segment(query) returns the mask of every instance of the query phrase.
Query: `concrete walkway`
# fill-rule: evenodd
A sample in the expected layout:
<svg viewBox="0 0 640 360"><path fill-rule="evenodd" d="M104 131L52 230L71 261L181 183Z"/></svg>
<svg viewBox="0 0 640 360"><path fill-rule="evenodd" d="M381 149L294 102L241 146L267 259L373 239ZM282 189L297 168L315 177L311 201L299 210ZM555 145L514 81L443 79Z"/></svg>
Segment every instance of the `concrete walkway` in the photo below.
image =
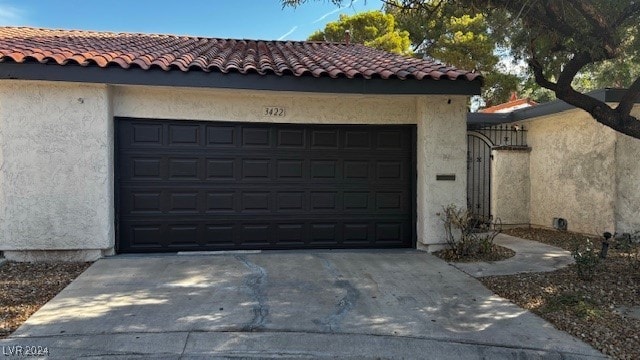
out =
<svg viewBox="0 0 640 360"><path fill-rule="evenodd" d="M489 263L485 262L461 263L450 263L456 268L474 277L505 275L509 275L528 272L547 272L556 270L564 267L574 262L570 252L560 248L541 243L503 234L499 234L495 239L494 243L501 246L514 250L516 254L514 257L501 261Z"/></svg>
<svg viewBox="0 0 640 360"><path fill-rule="evenodd" d="M18 346L46 346L52 358L158 358L169 359L214 358L277 358L534 359L580 359L605 357L584 343L559 330L535 315L490 292L477 281L430 254L411 250L376 251L296 251L208 256L118 256L98 261L63 291L34 315L8 339L0 340L0 349L7 351Z"/></svg>

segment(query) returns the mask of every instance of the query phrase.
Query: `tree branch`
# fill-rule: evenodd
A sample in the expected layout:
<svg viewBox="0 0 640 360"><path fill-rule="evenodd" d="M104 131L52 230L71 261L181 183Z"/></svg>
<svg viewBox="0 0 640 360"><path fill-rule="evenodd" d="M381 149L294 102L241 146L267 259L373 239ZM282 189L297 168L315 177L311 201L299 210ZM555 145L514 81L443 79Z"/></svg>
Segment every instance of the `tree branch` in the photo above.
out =
<svg viewBox="0 0 640 360"><path fill-rule="evenodd" d="M582 53L575 54L565 65L560 74L558 78L557 84L557 88L556 92L561 91L561 92L571 90L573 90L571 84L576 75L579 73L582 68L593 61L592 56L587 52L580 52Z"/></svg>
<svg viewBox="0 0 640 360"><path fill-rule="evenodd" d="M627 19L631 18L640 14L640 1L632 3L621 12L619 17L615 20L614 24L623 24Z"/></svg>
<svg viewBox="0 0 640 360"><path fill-rule="evenodd" d="M593 33L603 40L603 48L609 57L614 57L618 48L616 41L614 39L614 35L608 20L592 3L584 0L567 0L583 17L591 26L593 29Z"/></svg>
<svg viewBox="0 0 640 360"><path fill-rule="evenodd" d="M627 90L615 110L622 116L628 116L633 108L636 101L640 101L640 77L638 77Z"/></svg>
<svg viewBox="0 0 640 360"><path fill-rule="evenodd" d="M542 65L532 54L532 58L529 61L529 65L533 71L536 82L541 86L555 92L557 89L557 84L552 82L548 80L544 74L544 69Z"/></svg>

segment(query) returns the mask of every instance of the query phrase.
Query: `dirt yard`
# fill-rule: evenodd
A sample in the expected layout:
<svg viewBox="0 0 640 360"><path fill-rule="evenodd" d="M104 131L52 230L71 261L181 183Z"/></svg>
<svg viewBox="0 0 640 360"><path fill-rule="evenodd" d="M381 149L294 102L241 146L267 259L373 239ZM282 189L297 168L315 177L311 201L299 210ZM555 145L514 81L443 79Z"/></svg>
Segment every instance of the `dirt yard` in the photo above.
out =
<svg viewBox="0 0 640 360"><path fill-rule="evenodd" d="M24 263L6 262L0 265L0 338L6 337L15 330L35 312L63 289L74 279L90 266L90 263Z"/></svg>

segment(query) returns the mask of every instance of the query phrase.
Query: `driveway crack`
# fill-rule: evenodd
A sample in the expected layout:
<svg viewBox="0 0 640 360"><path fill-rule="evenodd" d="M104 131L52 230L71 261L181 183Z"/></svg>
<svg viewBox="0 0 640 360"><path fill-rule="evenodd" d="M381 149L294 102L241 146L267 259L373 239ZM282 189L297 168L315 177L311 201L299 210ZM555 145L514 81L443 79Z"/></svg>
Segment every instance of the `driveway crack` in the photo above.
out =
<svg viewBox="0 0 640 360"><path fill-rule="evenodd" d="M327 331L334 333L339 330L340 324L345 316L354 308L356 303L360 296L359 290L349 281L344 279L344 277L340 271L336 268L334 264L323 256L317 255L321 260L325 269L335 278L334 285L344 291L345 295L336 303L334 312L330 315L321 320L314 320L314 323L324 326Z"/></svg>
<svg viewBox="0 0 640 360"><path fill-rule="evenodd" d="M242 331L259 331L263 329L269 315L269 310L267 292L267 272L265 269L250 261L244 256L238 256L240 255L234 257L243 263L251 272L245 279L245 285L250 291L255 304L253 308L253 319L242 327Z"/></svg>

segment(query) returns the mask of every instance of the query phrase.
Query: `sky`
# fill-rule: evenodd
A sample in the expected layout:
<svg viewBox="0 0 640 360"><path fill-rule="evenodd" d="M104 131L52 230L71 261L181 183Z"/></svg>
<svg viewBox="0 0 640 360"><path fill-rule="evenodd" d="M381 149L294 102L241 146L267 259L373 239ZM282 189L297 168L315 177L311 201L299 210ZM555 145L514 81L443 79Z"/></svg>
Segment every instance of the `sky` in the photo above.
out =
<svg viewBox="0 0 640 360"><path fill-rule="evenodd" d="M25 26L47 28L124 32L154 33L226 38L276 40L305 40L314 30L323 29L326 23L337 20L340 14L353 14L364 11L382 9L381 0L353 0L351 6L347 0L341 9L326 0L311 1L297 8L283 8L279 0L191 0L187 1L173 0L112 0L108 1L94 0L0 0L0 26Z"/></svg>

